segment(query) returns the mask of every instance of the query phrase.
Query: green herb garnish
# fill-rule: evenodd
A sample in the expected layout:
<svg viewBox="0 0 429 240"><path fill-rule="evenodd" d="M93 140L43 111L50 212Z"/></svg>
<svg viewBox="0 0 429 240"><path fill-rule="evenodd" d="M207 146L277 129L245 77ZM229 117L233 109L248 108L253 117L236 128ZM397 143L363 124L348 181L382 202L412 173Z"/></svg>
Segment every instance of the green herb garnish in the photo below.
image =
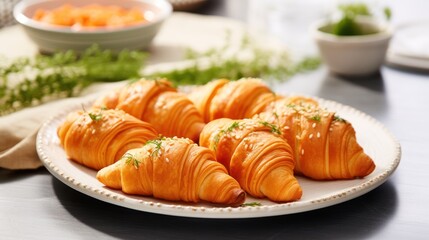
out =
<svg viewBox="0 0 429 240"><path fill-rule="evenodd" d="M93 46L80 55L72 51L59 52L49 56L45 55L38 55L34 58L22 57L12 61L5 59L0 59L0 116L5 115L29 106L34 106L55 99L74 96L81 92L81 90L95 82L108 81L108 82L124 80L136 77L139 77L139 72L146 59L146 53L135 51L122 51L117 54L107 50L102 50L96 46Z"/></svg>
<svg viewBox="0 0 429 240"><path fill-rule="evenodd" d="M140 161L136 158L130 153L125 153L122 157L122 159L125 159L125 163L128 164L133 164L136 169L139 167Z"/></svg>
<svg viewBox="0 0 429 240"><path fill-rule="evenodd" d="M147 141L145 145L154 144L155 146L153 152L149 155L152 157L159 157L162 145L163 140L167 139L164 137L159 137L161 138Z"/></svg>
<svg viewBox="0 0 429 240"><path fill-rule="evenodd" d="M321 61L319 57L307 57L297 62L293 62L290 57L288 52L284 51L262 49L247 36L243 37L238 49L231 49L231 36L227 33L225 42L226 43L222 46L209 49L203 52L198 52L188 48L187 55L187 59L191 64L186 67L169 71L151 73L147 78L158 77L164 77L172 81L177 85L187 84L196 85L202 85L214 79L225 78L232 80L236 80L247 77L262 78L266 80L281 81L285 81L295 74L316 69L320 65ZM231 53L226 56L226 52Z"/></svg>
<svg viewBox="0 0 429 240"><path fill-rule="evenodd" d="M230 52L231 39L228 33L224 46L212 48L204 52L199 52L189 49L187 59L191 64L186 67L169 71L157 71L150 73L144 73L144 67L148 54L140 51L122 51L117 54L107 50L102 50L96 46L90 48L80 55L72 51L59 52L50 56L38 55L33 58L19 58L11 62L0 58L0 116L8 114L29 106L35 106L55 99L76 96L85 88L95 82L110 82L130 79L149 78L147 79L168 78L175 86L191 84L202 85L214 79L225 78L232 80L237 80L244 77L250 77L261 78L268 81L284 81L296 74L318 68L321 62L320 57L308 57L296 62L291 60L288 52L284 51L262 49L247 36L242 39L241 45L226 57L225 52Z"/></svg>
<svg viewBox="0 0 429 240"><path fill-rule="evenodd" d="M315 115L310 118L310 119L315 121L320 122L321 120L321 116L318 114Z"/></svg>
<svg viewBox="0 0 429 240"><path fill-rule="evenodd" d="M103 116L101 111L97 113L92 112L88 113L89 117L94 121L96 122L102 119L102 115Z"/></svg>
<svg viewBox="0 0 429 240"><path fill-rule="evenodd" d="M346 120L336 115L335 115L333 120L336 121L340 122L344 122L345 124Z"/></svg>
<svg viewBox="0 0 429 240"><path fill-rule="evenodd" d="M261 206L263 205L259 202L247 202L249 203L245 203L241 204L241 207L250 207Z"/></svg>
<svg viewBox="0 0 429 240"><path fill-rule="evenodd" d="M327 28L327 32L340 36L350 36L371 34L375 33L379 30L369 27L365 27L357 22L357 17L361 16L370 17L374 17L374 14L370 10L370 9L366 4L362 3L356 3L352 4L347 4L339 5L338 8L342 14L342 18L330 26L332 27ZM387 7L383 9L386 19L389 20L392 14L390 8Z"/></svg>
<svg viewBox="0 0 429 240"><path fill-rule="evenodd" d="M277 125L264 121L262 121L258 122L264 126L270 127L272 133L275 133L281 135L281 133L280 129Z"/></svg>
<svg viewBox="0 0 429 240"><path fill-rule="evenodd" d="M213 139L214 143L213 147L215 151L216 151L218 143L219 143L220 139L220 137L229 133L240 126L240 123L236 121L234 121L230 126L225 129L220 130L214 137Z"/></svg>
<svg viewBox="0 0 429 240"><path fill-rule="evenodd" d="M107 109L106 107L102 107L98 113L96 112L89 112L88 114L87 112L83 104L82 103L82 108L84 113L87 113L89 117L94 121L96 122L102 119L102 111L103 111Z"/></svg>

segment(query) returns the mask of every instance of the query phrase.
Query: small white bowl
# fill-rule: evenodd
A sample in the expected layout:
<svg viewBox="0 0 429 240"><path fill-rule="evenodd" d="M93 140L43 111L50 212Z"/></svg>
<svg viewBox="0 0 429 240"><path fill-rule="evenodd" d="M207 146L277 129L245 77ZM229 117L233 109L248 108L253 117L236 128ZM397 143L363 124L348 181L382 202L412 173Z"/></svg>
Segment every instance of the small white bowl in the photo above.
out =
<svg viewBox="0 0 429 240"><path fill-rule="evenodd" d="M342 75L359 76L371 75L377 73L384 62L389 43L392 36L392 29L386 24L379 22L364 20L359 20L358 23L368 28L374 29L376 32L371 34L351 36L339 36L323 31L323 29L329 28L331 23L327 21L321 21L312 26L311 31L312 35L315 40L321 56L322 60L331 72Z"/></svg>
<svg viewBox="0 0 429 240"><path fill-rule="evenodd" d="M26 33L36 44L39 48L40 52L47 53L52 53L57 51L72 50L79 52L83 51L95 43L102 49L109 49L116 52L124 49L133 50L139 50L147 48L159 30L162 24L172 13L172 7L169 1L165 0L90 0L86 1L78 0L23 0L15 6L13 13L17 22L23 26ZM70 4L74 6L85 6L91 4L110 5L114 5L126 8L137 7L141 8L145 16L151 17L148 22L138 24L130 26L113 28L104 27L88 29L84 28L76 29L70 27L53 25L45 23L32 19L37 9L53 10L65 4Z"/></svg>

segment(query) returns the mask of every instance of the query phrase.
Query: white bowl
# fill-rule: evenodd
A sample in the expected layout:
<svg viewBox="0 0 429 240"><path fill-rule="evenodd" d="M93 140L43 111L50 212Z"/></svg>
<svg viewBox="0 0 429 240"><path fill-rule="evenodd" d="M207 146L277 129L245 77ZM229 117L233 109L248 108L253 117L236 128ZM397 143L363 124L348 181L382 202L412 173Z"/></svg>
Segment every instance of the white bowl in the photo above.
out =
<svg viewBox="0 0 429 240"><path fill-rule="evenodd" d="M327 66L330 71L341 75L362 76L377 73L384 62L389 43L392 36L392 30L388 25L380 22L359 20L359 23L366 27L376 30L376 33L364 35L348 36L338 36L321 30L329 28L330 24L328 21L321 21L312 26L311 30L312 35L315 40L321 56L322 60Z"/></svg>
<svg viewBox="0 0 429 240"><path fill-rule="evenodd" d="M16 20L23 26L26 33L36 44L41 52L51 53L56 51L73 50L81 52L96 43L100 48L118 51L125 49L132 50L138 50L147 48L159 30L162 24L172 13L172 5L166 0L90 0L86 1L78 0L23 0L15 6L13 13ZM137 7L141 8L145 15L151 17L148 22L130 26L113 28L103 27L89 29L85 28L75 29L70 27L53 25L45 23L32 19L34 14L37 9L41 9L52 10L65 4L70 4L74 6L83 6L91 4L110 5L120 6L126 8Z"/></svg>

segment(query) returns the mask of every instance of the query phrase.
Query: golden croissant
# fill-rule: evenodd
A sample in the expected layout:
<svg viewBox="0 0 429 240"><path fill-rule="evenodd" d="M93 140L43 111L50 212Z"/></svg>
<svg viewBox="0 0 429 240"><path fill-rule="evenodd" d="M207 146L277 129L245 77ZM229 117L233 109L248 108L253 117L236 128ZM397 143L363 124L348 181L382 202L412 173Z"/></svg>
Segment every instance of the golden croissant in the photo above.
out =
<svg viewBox="0 0 429 240"><path fill-rule="evenodd" d="M143 146L147 141L158 137L157 131L148 123L142 121L120 110L105 110L99 109L88 112L84 111L71 112L67 116L65 122L61 124L57 130L60 142L69 158L85 166L98 170L113 163L123 155L128 150L134 148Z"/></svg>
<svg viewBox="0 0 429 240"><path fill-rule="evenodd" d="M124 154L122 158L114 164L100 170L96 175L97 179L108 187L115 189L119 189L128 194L151 196L157 198L175 201L196 202L204 201L219 204L231 206L239 206L245 201L245 193L240 187L237 181L227 174L226 168L218 162L214 161L215 157L213 152L207 148L201 147L197 145L189 139L173 137L175 138L169 138L157 139L150 141L144 146L140 148L130 150Z"/></svg>
<svg viewBox="0 0 429 240"><path fill-rule="evenodd" d="M224 118L210 121L203 129L200 136L200 145L208 147L216 152L216 159L226 167L230 175L235 178L246 192L255 197L261 198L266 197L272 201L281 202L287 202L300 199L302 195L302 190L297 180L294 176L294 161L291 148L279 134L277 127L268 123L251 119L235 120Z"/></svg>
<svg viewBox="0 0 429 240"><path fill-rule="evenodd" d="M308 98L296 98L292 101L287 98L278 100L269 106L267 110L254 117L256 118L279 126L283 136L293 149L296 164L295 169L296 173L318 180L351 179L365 177L375 169L375 165L373 161L363 150L357 141L355 131L351 123L318 106L317 102Z"/></svg>
<svg viewBox="0 0 429 240"><path fill-rule="evenodd" d="M206 123L219 118L226 118L237 119L250 118L257 113L261 112L266 106L277 98L277 97L262 80L253 78L244 78L237 81L231 81L224 79L215 80L203 86L196 88L195 90L188 94L189 99L194 103Z"/></svg>
<svg viewBox="0 0 429 240"><path fill-rule="evenodd" d="M171 137L176 136L189 138L194 141L198 140L199 134L204 124L202 117L196 108L186 95L177 91L167 79L151 80L146 80L142 79L104 96L96 100L93 107L98 107L115 108L120 109L142 120L152 124L157 131L164 136Z"/></svg>

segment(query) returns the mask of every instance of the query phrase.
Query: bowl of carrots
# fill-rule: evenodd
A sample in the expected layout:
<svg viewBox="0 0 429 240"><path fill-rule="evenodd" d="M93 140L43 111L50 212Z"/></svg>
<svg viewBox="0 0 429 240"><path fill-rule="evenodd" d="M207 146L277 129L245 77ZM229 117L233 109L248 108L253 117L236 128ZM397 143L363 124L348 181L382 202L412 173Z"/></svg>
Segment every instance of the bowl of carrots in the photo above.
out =
<svg viewBox="0 0 429 240"><path fill-rule="evenodd" d="M172 7L170 2L166 0L90 0L86 1L78 0L23 0L15 6L13 13L17 22L23 26L24 30L29 37L38 47L41 53L52 53L60 51L72 50L78 52L82 52L93 45L97 45L102 49L107 49L117 52L125 49L132 50L143 50L148 48L164 22L172 14Z"/></svg>

